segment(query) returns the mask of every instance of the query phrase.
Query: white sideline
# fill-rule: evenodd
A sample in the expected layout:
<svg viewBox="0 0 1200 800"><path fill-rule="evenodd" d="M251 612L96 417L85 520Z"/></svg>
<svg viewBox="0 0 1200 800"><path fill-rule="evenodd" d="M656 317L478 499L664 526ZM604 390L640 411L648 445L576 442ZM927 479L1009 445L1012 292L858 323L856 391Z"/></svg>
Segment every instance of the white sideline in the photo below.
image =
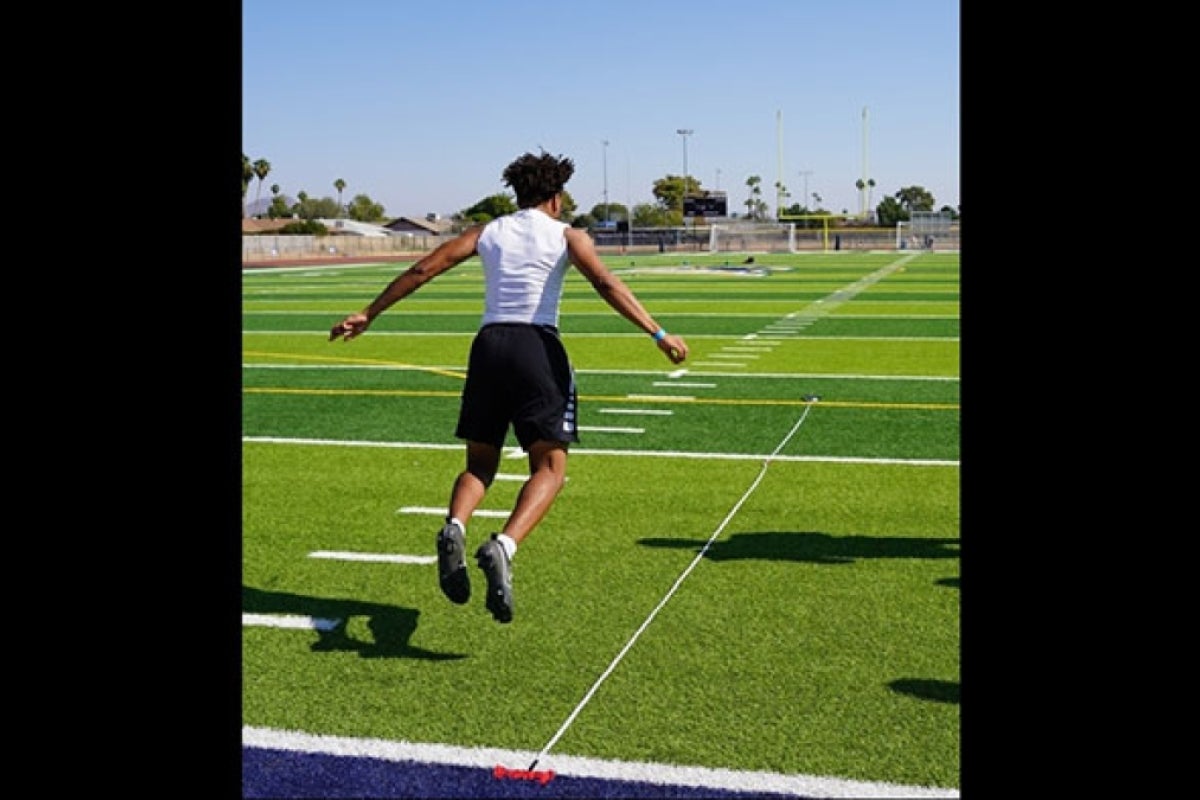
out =
<svg viewBox="0 0 1200 800"><path fill-rule="evenodd" d="M912 786L825 777L616 760L604 760L565 755L546 755L538 769L551 769L559 776L594 778L750 792L790 794L816 798L959 798L959 789ZM248 726L242 728L242 746L396 761L411 761L481 768L491 771L497 764L512 768L525 768L536 754L531 751L462 747L449 745L323 735Z"/></svg>

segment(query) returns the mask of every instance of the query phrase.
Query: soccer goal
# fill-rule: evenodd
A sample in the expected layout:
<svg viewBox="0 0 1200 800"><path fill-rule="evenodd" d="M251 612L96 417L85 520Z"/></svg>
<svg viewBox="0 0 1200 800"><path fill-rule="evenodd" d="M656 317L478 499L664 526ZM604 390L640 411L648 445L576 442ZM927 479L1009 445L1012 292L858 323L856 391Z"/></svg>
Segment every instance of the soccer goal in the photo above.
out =
<svg viewBox="0 0 1200 800"><path fill-rule="evenodd" d="M745 222L743 223L713 224L709 231L709 253L727 252L796 252L796 232L794 224L763 223Z"/></svg>
<svg viewBox="0 0 1200 800"><path fill-rule="evenodd" d="M896 249L933 249L935 243L939 238L944 241L949 238L952 231L952 218L948 212L935 212L915 211L910 214L910 220L896 222Z"/></svg>
<svg viewBox="0 0 1200 800"><path fill-rule="evenodd" d="M790 251L797 252L812 250L826 252L840 244L840 238L831 233L831 225L852 218L848 215L824 214L779 215L779 220L783 223L791 224L794 230Z"/></svg>

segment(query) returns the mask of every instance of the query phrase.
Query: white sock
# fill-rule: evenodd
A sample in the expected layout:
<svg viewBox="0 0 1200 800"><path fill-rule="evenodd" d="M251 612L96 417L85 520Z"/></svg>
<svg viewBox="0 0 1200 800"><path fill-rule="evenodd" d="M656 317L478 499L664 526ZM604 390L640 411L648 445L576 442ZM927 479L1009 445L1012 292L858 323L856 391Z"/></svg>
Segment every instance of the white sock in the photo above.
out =
<svg viewBox="0 0 1200 800"><path fill-rule="evenodd" d="M516 541L506 534L502 533L497 534L497 538L503 546L507 556L510 561L512 560L515 554L517 547Z"/></svg>
<svg viewBox="0 0 1200 800"><path fill-rule="evenodd" d="M450 524L453 524L459 527L460 531L465 535L465 525L461 521L454 517L448 517L446 521Z"/></svg>

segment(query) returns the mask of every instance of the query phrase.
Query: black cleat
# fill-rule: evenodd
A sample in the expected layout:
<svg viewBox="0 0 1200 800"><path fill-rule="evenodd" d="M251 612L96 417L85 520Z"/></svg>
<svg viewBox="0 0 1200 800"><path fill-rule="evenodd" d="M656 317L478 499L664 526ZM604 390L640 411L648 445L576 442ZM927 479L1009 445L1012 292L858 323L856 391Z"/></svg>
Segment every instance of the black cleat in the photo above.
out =
<svg viewBox="0 0 1200 800"><path fill-rule="evenodd" d="M503 546L498 539L495 533L476 550L477 564L484 573L487 581L486 607L497 621L503 623L511 622L513 615L513 608L511 574L511 564Z"/></svg>
<svg viewBox="0 0 1200 800"><path fill-rule="evenodd" d="M469 578L465 561L465 536L461 527L448 521L442 528L437 537L439 580L440 588L448 599L457 604L466 604L470 596Z"/></svg>

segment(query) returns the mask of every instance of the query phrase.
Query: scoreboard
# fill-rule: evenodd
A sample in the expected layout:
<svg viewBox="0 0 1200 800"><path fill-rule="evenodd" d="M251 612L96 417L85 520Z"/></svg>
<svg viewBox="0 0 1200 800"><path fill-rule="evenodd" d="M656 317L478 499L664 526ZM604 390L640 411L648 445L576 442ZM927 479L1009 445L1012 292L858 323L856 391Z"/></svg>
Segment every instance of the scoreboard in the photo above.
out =
<svg viewBox="0 0 1200 800"><path fill-rule="evenodd" d="M683 217L727 217L727 199L724 193L721 193L710 193L706 195L685 196L683 204Z"/></svg>

